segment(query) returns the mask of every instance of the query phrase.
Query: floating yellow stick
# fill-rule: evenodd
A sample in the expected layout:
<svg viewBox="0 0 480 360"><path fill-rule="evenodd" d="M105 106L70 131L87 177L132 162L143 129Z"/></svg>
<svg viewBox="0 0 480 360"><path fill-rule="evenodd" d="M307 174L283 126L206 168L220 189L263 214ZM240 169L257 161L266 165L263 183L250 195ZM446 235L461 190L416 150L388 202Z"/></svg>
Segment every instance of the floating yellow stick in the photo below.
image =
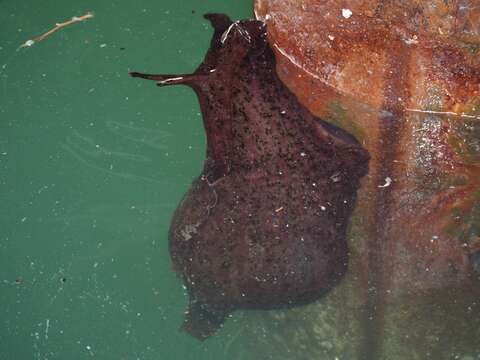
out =
<svg viewBox="0 0 480 360"><path fill-rule="evenodd" d="M75 16L71 18L72 19L62 23L56 23L55 27L41 35L33 39L28 40L20 46L20 48L29 47L43 40L58 30L74 23L84 21L94 17L93 13L89 12L88 13L82 16L78 17Z"/></svg>

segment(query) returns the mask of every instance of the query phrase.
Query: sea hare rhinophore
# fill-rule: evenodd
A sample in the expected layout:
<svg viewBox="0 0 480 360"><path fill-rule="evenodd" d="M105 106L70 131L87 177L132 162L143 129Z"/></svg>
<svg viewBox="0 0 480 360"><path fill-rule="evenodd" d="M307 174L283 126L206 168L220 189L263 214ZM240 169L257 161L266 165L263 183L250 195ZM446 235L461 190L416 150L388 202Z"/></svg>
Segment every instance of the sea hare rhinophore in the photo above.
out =
<svg viewBox="0 0 480 360"><path fill-rule="evenodd" d="M215 30L211 45L203 63L192 75L155 75L131 73L134 77L157 80L159 85L186 84L198 94L207 136L207 157L202 174L197 178L177 209L170 228L170 251L175 270L183 279L191 300L183 328L197 338L204 339L213 334L222 324L226 315L237 309L271 309L297 306L315 301L337 284L347 270L348 256L346 229L354 205L360 178L367 173L369 156L356 139L344 131L313 116L280 81L275 72L275 59L267 43L265 24L259 21L232 21L224 15L210 14L205 17L210 20Z"/></svg>

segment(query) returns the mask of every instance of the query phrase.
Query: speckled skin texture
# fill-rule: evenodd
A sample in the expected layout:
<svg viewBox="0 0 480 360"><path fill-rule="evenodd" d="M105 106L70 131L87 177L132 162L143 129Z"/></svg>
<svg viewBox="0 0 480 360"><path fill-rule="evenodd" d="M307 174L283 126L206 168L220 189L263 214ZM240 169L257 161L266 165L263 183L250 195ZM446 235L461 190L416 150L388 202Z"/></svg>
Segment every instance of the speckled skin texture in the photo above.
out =
<svg viewBox="0 0 480 360"><path fill-rule="evenodd" d="M276 76L274 56L266 41L264 23L257 21L231 22L225 15L205 15L213 24L215 31L210 48L204 61L194 74L169 76L131 73L132 76L159 81L159 85L183 84L191 86L198 96L203 115L207 138L207 157L202 174L195 180L176 211L170 229L170 251L175 270L182 278L190 296L190 304L183 328L197 338L204 339L213 334L222 324L226 315L237 309L271 309L298 306L316 301L338 283L347 270L348 254L346 231L361 177L367 173L369 155L357 141L343 130L328 124L307 111Z"/></svg>

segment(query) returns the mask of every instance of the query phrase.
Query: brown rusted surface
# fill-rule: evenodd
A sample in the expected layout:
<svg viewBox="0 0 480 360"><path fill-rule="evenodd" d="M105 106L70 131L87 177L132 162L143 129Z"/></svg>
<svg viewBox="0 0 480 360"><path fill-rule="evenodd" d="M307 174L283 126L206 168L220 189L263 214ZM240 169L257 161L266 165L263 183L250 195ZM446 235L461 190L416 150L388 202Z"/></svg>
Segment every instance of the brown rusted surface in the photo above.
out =
<svg viewBox="0 0 480 360"><path fill-rule="evenodd" d="M333 120L363 139L373 158L366 193L377 202L371 213L374 231L385 221L390 225L381 227L407 248L415 248L426 265L433 260L427 255L432 252L429 240L419 247L419 240L441 235L449 221L442 214L450 218L451 207L469 208L468 202L463 201L477 189L478 163L468 164L456 148L455 128L468 121L476 123L479 118L480 63L472 45L458 41L468 35L471 42L478 40L477 24L473 24L471 14L464 14L464 18L458 19L455 32L449 15L454 13L452 6L446 8L438 6L436 12L432 10L436 3L400 2L354 2L318 1L304 2L263 0L257 2L257 16L266 20L270 39L278 59L277 70L283 80L314 113ZM457 270L452 281L460 280L468 272L465 254L468 250L465 246L445 236L437 247L443 255L445 271L449 274L450 264L455 264ZM452 187L436 184L434 175L463 177L465 185ZM424 287L437 286L435 279L429 276L420 283ZM427 221L428 226L404 228L405 221L423 223ZM391 187L379 188L387 176L393 180ZM468 18L471 24L462 33L459 23L466 24ZM437 205L443 209L433 219L432 212ZM438 269L434 273L444 282L444 272ZM341 9L351 11L352 15L346 19ZM459 4L458 13L466 6L474 5ZM392 211L383 211L382 206L392 207ZM389 201L389 192L394 192L395 196ZM456 244L445 245L452 241Z"/></svg>
<svg viewBox="0 0 480 360"><path fill-rule="evenodd" d="M365 331L374 334L368 341L381 343L385 306L397 297L454 287L466 288L478 292L478 277L473 260L480 248L480 210L478 204L480 188L480 30L480 3L476 1L412 1L256 0L256 16L267 23L269 40L276 54L278 75L312 112L339 125L361 140L372 156L369 175L364 181L357 210L358 221L352 226L351 235L357 249L356 266L357 285L365 291ZM370 360L379 357L381 344L366 343L363 357Z"/></svg>

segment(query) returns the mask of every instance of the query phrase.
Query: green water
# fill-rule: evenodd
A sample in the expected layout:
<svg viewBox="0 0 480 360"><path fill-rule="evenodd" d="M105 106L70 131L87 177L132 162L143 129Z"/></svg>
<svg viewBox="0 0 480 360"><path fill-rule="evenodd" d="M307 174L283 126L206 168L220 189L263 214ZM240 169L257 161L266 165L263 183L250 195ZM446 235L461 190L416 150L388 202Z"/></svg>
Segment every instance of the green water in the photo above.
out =
<svg viewBox="0 0 480 360"><path fill-rule="evenodd" d="M234 19L252 17L251 0L172 1L45 1L41 2L2 0L0 7L0 359L214 359L237 358L242 350L236 338L240 328L238 316L226 323L226 330L203 344L178 331L187 301L181 282L172 271L167 246L167 231L173 211L192 180L199 172L204 158L205 140L197 101L192 91L186 87L156 88L153 83L129 78L128 70L174 73L190 72L200 63L213 31L201 15L205 12L225 12ZM89 11L96 16L92 19L66 27L29 48L18 49L19 45L47 31L56 24Z"/></svg>

